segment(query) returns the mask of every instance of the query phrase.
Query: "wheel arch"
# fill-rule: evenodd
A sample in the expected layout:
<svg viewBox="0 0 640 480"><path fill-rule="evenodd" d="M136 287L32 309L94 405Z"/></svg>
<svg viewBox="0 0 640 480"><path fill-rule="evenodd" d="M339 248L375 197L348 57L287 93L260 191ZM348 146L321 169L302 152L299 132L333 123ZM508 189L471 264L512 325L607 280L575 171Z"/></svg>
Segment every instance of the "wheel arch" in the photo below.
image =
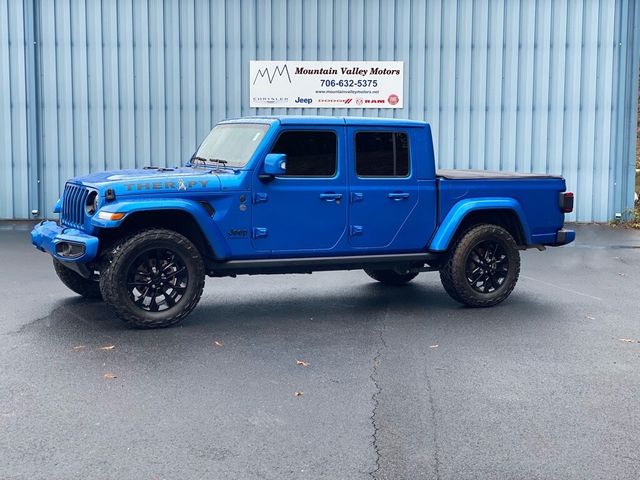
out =
<svg viewBox="0 0 640 480"><path fill-rule="evenodd" d="M136 232L150 228L162 228L180 233L194 243L204 258L212 259L216 258L216 247L209 241L202 224L192 213L183 209L168 207L164 208L136 210L129 212L117 227L111 228L103 228L99 234L100 248L103 251L107 249L115 242Z"/></svg>
<svg viewBox="0 0 640 480"><path fill-rule="evenodd" d="M442 252L447 251L450 245L456 238L475 225L484 224L494 224L502 227L510 233L519 246L529 245L531 241L529 228L522 208L517 200L510 198L494 198L492 199L475 199L463 200L454 205L441 224L429 245L429 250Z"/></svg>

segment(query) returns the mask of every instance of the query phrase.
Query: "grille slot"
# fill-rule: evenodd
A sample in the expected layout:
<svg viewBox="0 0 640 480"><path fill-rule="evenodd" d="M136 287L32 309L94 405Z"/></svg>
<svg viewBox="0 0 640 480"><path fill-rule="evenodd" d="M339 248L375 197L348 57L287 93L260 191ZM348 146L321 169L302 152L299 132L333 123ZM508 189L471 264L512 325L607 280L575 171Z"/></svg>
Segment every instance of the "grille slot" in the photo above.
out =
<svg viewBox="0 0 640 480"><path fill-rule="evenodd" d="M62 210L61 223L66 226L79 229L82 229L84 225L86 200L90 190L82 186L69 183L67 183L64 190Z"/></svg>

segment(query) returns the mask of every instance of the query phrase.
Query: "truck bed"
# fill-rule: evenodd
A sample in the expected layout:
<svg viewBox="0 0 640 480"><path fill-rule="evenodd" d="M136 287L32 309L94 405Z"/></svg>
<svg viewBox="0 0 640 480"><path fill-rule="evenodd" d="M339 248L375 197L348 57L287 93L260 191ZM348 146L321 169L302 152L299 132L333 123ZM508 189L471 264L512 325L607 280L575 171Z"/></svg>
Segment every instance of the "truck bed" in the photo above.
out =
<svg viewBox="0 0 640 480"><path fill-rule="evenodd" d="M454 180L458 179L463 180L467 180L480 179L484 180L489 179L498 179L502 180L511 179L557 179L562 178L561 176L536 173L529 173L507 172L496 171L476 170L470 169L466 170L440 169L436 173L437 177Z"/></svg>

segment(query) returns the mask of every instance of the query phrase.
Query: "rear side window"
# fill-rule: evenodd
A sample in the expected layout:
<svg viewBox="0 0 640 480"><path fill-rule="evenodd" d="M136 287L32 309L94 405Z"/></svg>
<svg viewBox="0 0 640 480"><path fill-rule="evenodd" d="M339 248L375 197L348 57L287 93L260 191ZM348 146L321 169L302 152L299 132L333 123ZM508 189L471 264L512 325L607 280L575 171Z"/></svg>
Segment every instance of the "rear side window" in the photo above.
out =
<svg viewBox="0 0 640 480"><path fill-rule="evenodd" d="M407 177L409 173L409 147L407 134L398 132L358 132L355 137L356 153L356 174L361 177Z"/></svg>
<svg viewBox="0 0 640 480"><path fill-rule="evenodd" d="M287 155L286 166L286 176L298 176L331 177L336 174L337 148L337 138L334 132L328 131L288 131L281 134L270 153L282 153Z"/></svg>

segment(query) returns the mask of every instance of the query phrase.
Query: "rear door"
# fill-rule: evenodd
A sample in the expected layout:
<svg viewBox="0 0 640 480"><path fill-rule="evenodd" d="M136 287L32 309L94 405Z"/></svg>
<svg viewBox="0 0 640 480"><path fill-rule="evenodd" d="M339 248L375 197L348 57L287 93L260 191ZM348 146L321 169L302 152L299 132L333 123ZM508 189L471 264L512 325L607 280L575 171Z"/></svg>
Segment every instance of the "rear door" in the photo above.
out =
<svg viewBox="0 0 640 480"><path fill-rule="evenodd" d="M399 128L378 128L368 127L350 127L348 134L353 146L353 153L350 157L349 173L350 177L349 230L349 242L353 248L376 248L394 250L412 247L415 239L398 238L398 234L418 203L419 195L417 176L412 165L412 156L409 131Z"/></svg>

